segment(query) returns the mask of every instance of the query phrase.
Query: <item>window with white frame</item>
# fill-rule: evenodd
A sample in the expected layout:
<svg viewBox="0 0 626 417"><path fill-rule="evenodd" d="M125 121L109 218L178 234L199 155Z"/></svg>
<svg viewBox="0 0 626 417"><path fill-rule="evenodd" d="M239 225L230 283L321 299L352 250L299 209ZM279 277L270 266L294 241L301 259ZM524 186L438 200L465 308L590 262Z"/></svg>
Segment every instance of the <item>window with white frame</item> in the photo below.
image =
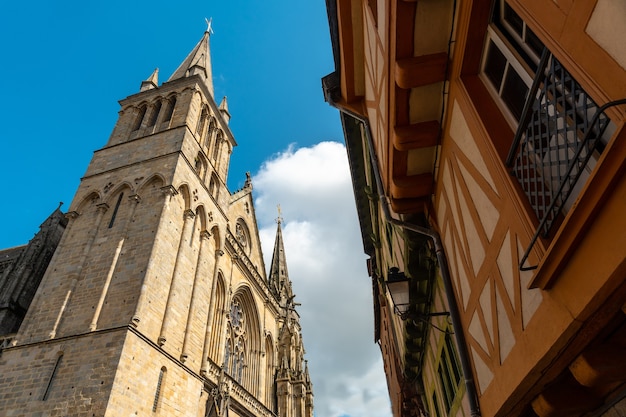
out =
<svg viewBox="0 0 626 417"><path fill-rule="evenodd" d="M494 6L492 22L488 27L482 62L482 75L490 92L502 103L505 115L514 128L519 123L524 104L527 98L543 48L543 44L520 17L504 0L498 0Z"/></svg>

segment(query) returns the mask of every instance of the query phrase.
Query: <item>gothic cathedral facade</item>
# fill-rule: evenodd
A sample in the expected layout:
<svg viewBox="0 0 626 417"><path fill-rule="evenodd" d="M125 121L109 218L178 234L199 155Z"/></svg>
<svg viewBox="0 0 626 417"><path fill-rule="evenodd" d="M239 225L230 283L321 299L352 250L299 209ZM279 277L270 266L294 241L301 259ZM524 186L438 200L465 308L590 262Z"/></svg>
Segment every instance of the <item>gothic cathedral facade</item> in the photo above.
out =
<svg viewBox="0 0 626 417"><path fill-rule="evenodd" d="M213 93L208 31L170 78L159 87L157 70L142 84L139 92L122 100L118 120L105 147L96 151L70 206L64 231L17 333L4 336L0 351L0 411L5 416L242 416L313 417L313 388L305 360L301 330L285 259L280 217L269 275L265 272L254 209L250 177L242 189L230 193L226 184L230 155L236 143L228 124L230 117L225 97L218 106Z"/></svg>

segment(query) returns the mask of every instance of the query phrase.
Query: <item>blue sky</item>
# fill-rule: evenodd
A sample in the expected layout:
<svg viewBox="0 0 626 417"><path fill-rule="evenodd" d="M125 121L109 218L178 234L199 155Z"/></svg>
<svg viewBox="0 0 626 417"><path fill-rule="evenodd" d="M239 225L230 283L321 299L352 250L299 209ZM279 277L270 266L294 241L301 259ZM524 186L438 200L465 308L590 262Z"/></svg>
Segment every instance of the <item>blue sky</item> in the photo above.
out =
<svg viewBox="0 0 626 417"><path fill-rule="evenodd" d="M95 150L105 145L117 119L118 101L139 91L140 84L158 67L160 83L166 81L204 34L206 18L214 18L211 46L216 101L227 95L231 119L230 126L238 143L232 154L228 184L232 192L243 185L247 170L253 175L256 212L267 265L272 252L277 204L281 204L286 256L302 322L305 347L314 386L316 417L387 417L391 416L379 348L374 342L371 285L366 269L338 112L324 102L320 79L334 69L324 0L284 1L186 1L183 8L166 1L122 1L92 2L36 0L32 2L4 2L0 7L0 32L2 60L0 67L0 113L2 149L0 156L0 175L5 181L0 206L0 216L4 221L0 249L27 243L43 221L63 200L66 211Z"/></svg>
<svg viewBox="0 0 626 417"><path fill-rule="evenodd" d="M9 180L1 215L9 220L0 238L0 248L25 243L48 213L61 201L68 205L94 151L105 144L116 120L119 107L117 101L137 92L141 82L158 66L161 83L167 79L197 42L206 28L205 17L213 17L212 57L216 100L227 95L232 118L231 126L239 145L233 153L228 183L232 190L243 185L246 171L255 172L267 157L285 149L290 142L304 147L323 140L343 141L338 114L323 101L320 78L334 69L324 2L307 0L295 3L284 1L258 2L246 1L207 2L187 1L184 7L175 7L173 2L157 1L148 2L115 0L104 2L53 1L5 2L0 8L0 35L3 58L0 67L0 86L4 99L0 101L3 143L1 172Z"/></svg>

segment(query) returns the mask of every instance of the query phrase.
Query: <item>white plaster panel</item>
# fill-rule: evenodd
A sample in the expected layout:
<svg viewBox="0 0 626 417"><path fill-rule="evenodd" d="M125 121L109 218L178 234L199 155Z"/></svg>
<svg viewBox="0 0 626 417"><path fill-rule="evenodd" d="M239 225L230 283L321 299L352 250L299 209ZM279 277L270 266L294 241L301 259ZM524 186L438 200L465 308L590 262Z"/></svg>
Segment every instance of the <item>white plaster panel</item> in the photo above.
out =
<svg viewBox="0 0 626 417"><path fill-rule="evenodd" d="M411 124L439 119L441 111L441 106L443 83L439 82L418 87L411 89L409 97L409 110L410 108L409 120Z"/></svg>
<svg viewBox="0 0 626 417"><path fill-rule="evenodd" d="M522 311L523 327L525 328L541 303L543 298L543 296L540 289L529 289L528 286L534 275L534 271L520 271L521 298L522 304ZM518 257L520 260L525 250L518 238L517 242L518 252Z"/></svg>
<svg viewBox="0 0 626 417"><path fill-rule="evenodd" d="M481 394L487 389L493 379L493 374L491 370L488 366L477 353L473 347L471 349L472 357L475 369L478 382L478 386Z"/></svg>
<svg viewBox="0 0 626 417"><path fill-rule="evenodd" d="M452 216L454 221L457 222L461 220L461 217L459 212L457 203L456 198L455 187L453 186L450 165L446 160L444 164L443 177L443 186L451 206L453 214ZM459 227L456 223L454 227Z"/></svg>
<svg viewBox="0 0 626 417"><path fill-rule="evenodd" d="M459 166L477 211L484 229L489 240L491 241L496 226L500 216L500 213L488 197L472 175L471 176L466 167L458 159Z"/></svg>
<svg viewBox="0 0 626 417"><path fill-rule="evenodd" d="M464 262L462 260L460 248L455 245L455 255L457 263L457 269L459 278L460 286L462 290L462 295L463 299L464 309L466 309L468 304L470 292L470 286L466 271L464 266Z"/></svg>
<svg viewBox="0 0 626 417"><path fill-rule="evenodd" d="M440 0L436 1L421 1L417 2L417 9L415 14L414 51L416 55L422 55L439 52L443 52L447 51L450 34L450 28L453 2L449 0L444 1ZM433 22L438 22L438 24L433 24Z"/></svg>
<svg viewBox="0 0 626 417"><path fill-rule="evenodd" d="M457 181L457 193L461 209L463 216L459 220L465 227L466 238L469 249L474 274L477 275L479 270L483 263L485 256L485 251L476 226L470 212L468 204L466 201L459 184Z"/></svg>
<svg viewBox="0 0 626 417"><path fill-rule="evenodd" d="M586 28L586 33L612 57L622 68L626 69L626 1L622 0L598 0L590 19Z"/></svg>
<svg viewBox="0 0 626 417"><path fill-rule="evenodd" d="M497 262L498 267L505 288L511 304L515 307L514 295L515 293L514 288L515 288L513 268L517 268L517 265L513 264L511 249L510 230L508 230L498 255Z"/></svg>
<svg viewBox="0 0 626 417"><path fill-rule="evenodd" d="M506 312L500 292L496 289L497 316L499 337L500 359L502 364L515 344L515 338L509 318Z"/></svg>
<svg viewBox="0 0 626 417"><path fill-rule="evenodd" d="M485 322L492 343L493 345L494 339L493 319L492 310L491 281L487 280L479 299Z"/></svg>
<svg viewBox="0 0 626 417"><path fill-rule="evenodd" d="M453 106L450 127L450 136L467 157L477 169L480 173L481 172L493 190L497 193L497 189L483 158L465 120L457 101L455 99Z"/></svg>
<svg viewBox="0 0 626 417"><path fill-rule="evenodd" d="M424 148L414 149L407 151L407 175L414 175L428 173L432 173L437 147L435 146Z"/></svg>
<svg viewBox="0 0 626 417"><path fill-rule="evenodd" d="M475 311L472 318L471 323L470 321L469 331L471 335L478 343L485 352L489 352L487 341L481 325L480 319L479 315L477 311Z"/></svg>
<svg viewBox="0 0 626 417"><path fill-rule="evenodd" d="M444 220L447 207L446 199L444 198L445 192L446 191L444 191L438 201L437 213L438 219L439 222L443 222Z"/></svg>

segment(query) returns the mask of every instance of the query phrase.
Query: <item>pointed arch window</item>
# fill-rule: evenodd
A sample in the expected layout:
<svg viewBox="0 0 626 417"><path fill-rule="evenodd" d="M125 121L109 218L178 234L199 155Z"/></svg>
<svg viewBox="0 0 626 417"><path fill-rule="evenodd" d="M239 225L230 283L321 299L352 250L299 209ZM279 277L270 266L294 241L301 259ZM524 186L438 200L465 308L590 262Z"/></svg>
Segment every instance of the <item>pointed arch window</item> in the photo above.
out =
<svg viewBox="0 0 626 417"><path fill-rule="evenodd" d="M213 331L210 336L209 357L206 359L212 359L216 362L218 362L218 358L219 350L222 345L221 335L224 335L224 314L221 312L225 311L225 294L224 279L222 273L220 272L217 277L217 285L215 293L215 307L213 311L212 324Z"/></svg>
<svg viewBox="0 0 626 417"><path fill-rule="evenodd" d="M133 127L133 131L135 131L139 130L141 126L147 110L147 107L144 103L139 109L137 113L137 116Z"/></svg>
<svg viewBox="0 0 626 417"><path fill-rule="evenodd" d="M246 325L245 320L245 316L239 300L234 300L230 307L228 318L228 334L226 342L224 364L225 371L233 377L237 382L241 383L243 379L244 368L246 363L246 346L245 342L246 334L245 329Z"/></svg>
<svg viewBox="0 0 626 417"><path fill-rule="evenodd" d="M47 385L42 398L42 401L46 401L49 397L50 392L55 378L63 358L63 353L60 353L59 356L58 356L51 374Z"/></svg>
<svg viewBox="0 0 626 417"><path fill-rule="evenodd" d="M206 149L207 155L209 149L211 145L211 143L214 133L217 129L217 125L215 117L211 117L209 122L209 126L206 134L204 146Z"/></svg>
<svg viewBox="0 0 626 417"><path fill-rule="evenodd" d="M251 249L251 245L250 234L249 230L243 219L238 219L235 228L235 236L237 240L243 249L249 254Z"/></svg>
<svg viewBox="0 0 626 417"><path fill-rule="evenodd" d="M155 392L154 400L153 401L152 412L156 412L160 405L162 396L162 390L167 371L166 367L162 367L160 371Z"/></svg>
<svg viewBox="0 0 626 417"><path fill-rule="evenodd" d="M117 214L123 198L124 194L122 191L119 196L111 217L108 227L110 229L112 228L115 222Z"/></svg>
<svg viewBox="0 0 626 417"><path fill-rule="evenodd" d="M274 349L272 340L269 335L266 339L265 353L266 357L265 393L266 397L266 406L272 411L276 412L275 391L275 376L274 353Z"/></svg>
<svg viewBox="0 0 626 417"><path fill-rule="evenodd" d="M147 127L151 127L155 125L159 115L162 105L162 103L163 102L159 101L154 104L149 120L148 119Z"/></svg>
<svg viewBox="0 0 626 417"><path fill-rule="evenodd" d="M208 117L208 110L205 105L205 107L203 107L201 115L197 125L196 134L198 137L198 141L199 139L200 138L204 130Z"/></svg>
<svg viewBox="0 0 626 417"><path fill-rule="evenodd" d="M213 150L212 159L216 162L219 155L219 151L222 144L223 138L223 132L219 131L216 138Z"/></svg>
<svg viewBox="0 0 626 417"><path fill-rule="evenodd" d="M172 97L168 99L168 106L164 114L163 121L164 122L169 122L172 118L174 111L176 103L176 97Z"/></svg>
<svg viewBox="0 0 626 417"><path fill-rule="evenodd" d="M201 178L203 181L205 176L207 163L205 158L204 157L201 152L198 152L194 162L194 168L200 178Z"/></svg>
<svg viewBox="0 0 626 417"><path fill-rule="evenodd" d="M219 189L218 184L218 180L217 175L213 174L210 181L209 186L209 192L211 196L215 199L219 198L218 197L218 193Z"/></svg>

